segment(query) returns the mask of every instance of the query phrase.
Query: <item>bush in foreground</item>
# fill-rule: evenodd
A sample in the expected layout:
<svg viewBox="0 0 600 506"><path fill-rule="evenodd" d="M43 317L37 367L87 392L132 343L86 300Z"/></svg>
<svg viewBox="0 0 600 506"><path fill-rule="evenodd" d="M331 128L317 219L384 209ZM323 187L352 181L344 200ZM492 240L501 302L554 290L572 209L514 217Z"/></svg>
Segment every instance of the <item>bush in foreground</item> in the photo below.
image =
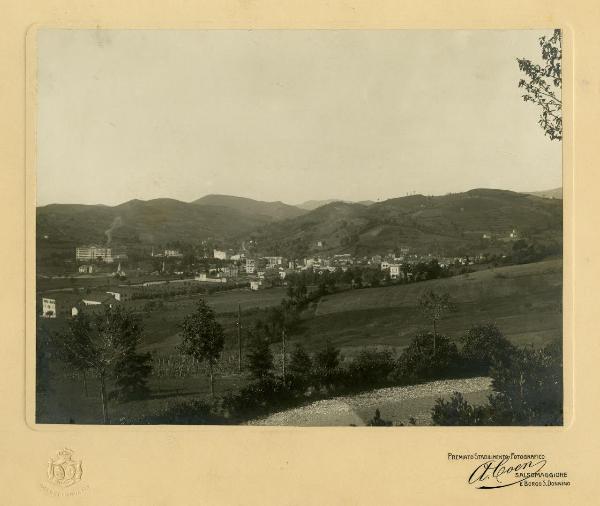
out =
<svg viewBox="0 0 600 506"><path fill-rule="evenodd" d="M400 356L394 376L395 381L401 384L411 384L444 378L455 377L460 371L461 362L457 347L445 336L438 334L435 338L436 342L434 354L434 334L429 332L421 332L415 336L409 345Z"/></svg>
<svg viewBox="0 0 600 506"><path fill-rule="evenodd" d="M438 399L432 411L432 422L437 425L563 425L563 415L562 348L560 342L554 342L539 351L529 347L519 349L512 355L509 363L495 366L490 371L494 393L489 396L487 406L472 406L458 393L453 394L449 402Z"/></svg>

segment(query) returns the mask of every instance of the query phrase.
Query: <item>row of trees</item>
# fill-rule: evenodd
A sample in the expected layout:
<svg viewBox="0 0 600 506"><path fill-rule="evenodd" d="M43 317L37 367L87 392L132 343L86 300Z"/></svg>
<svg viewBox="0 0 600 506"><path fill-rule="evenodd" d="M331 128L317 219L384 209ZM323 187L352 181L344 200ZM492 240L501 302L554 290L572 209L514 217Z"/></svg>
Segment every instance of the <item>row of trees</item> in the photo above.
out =
<svg viewBox="0 0 600 506"><path fill-rule="evenodd" d="M239 391L200 405L196 402L177 405L171 411L180 423L206 423L201 420L218 420L222 423L237 423L319 398L334 395L353 393L388 386L402 386L440 379L486 375L492 376L494 392L487 407L471 407L457 395L449 401L439 400L433 414L434 422L440 424L492 424L503 425L562 424L562 362L558 343L541 350L514 347L493 323L471 327L460 340L460 347L440 333L435 340L432 332L419 332L398 357L390 350L363 349L354 359L344 359L339 348L328 342L319 350L311 354L300 343L296 343L291 353L284 376L276 363L272 348L266 338L254 336L247 351L247 365L251 382ZM168 418L169 412L164 412L158 416L147 416L141 423L157 423ZM388 425L382 421L374 419L373 425Z"/></svg>

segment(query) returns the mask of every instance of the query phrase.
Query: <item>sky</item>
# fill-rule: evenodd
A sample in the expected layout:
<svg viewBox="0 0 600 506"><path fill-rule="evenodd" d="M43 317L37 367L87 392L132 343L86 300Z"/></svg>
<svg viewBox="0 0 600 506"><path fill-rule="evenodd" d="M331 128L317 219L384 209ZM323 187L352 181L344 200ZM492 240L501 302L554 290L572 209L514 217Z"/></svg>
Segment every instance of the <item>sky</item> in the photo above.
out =
<svg viewBox="0 0 600 506"><path fill-rule="evenodd" d="M70 203L115 205L132 199L173 198L187 202L214 193L294 204L313 199L384 200L412 192L435 195L484 187L526 191L544 190L562 186L561 143L547 139L538 124L539 109L521 98L517 57L540 59L538 37L550 32L527 30L486 31L228 30L68 30L48 29L38 31L37 204Z"/></svg>

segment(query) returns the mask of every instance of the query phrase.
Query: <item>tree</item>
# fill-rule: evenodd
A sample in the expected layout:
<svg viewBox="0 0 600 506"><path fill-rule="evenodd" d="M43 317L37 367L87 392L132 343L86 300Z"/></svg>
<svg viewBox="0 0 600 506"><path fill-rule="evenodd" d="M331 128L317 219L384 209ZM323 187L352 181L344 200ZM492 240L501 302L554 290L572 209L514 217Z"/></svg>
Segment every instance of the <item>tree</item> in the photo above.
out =
<svg viewBox="0 0 600 506"><path fill-rule="evenodd" d="M271 377L274 367L274 358L270 348L268 340L264 338L261 334L255 333L251 338L247 356L247 367L251 375L254 379L261 380Z"/></svg>
<svg viewBox="0 0 600 506"><path fill-rule="evenodd" d="M541 108L541 113L538 122L545 134L552 140L562 140L562 104L560 96L562 81L562 65L561 30L556 28L550 38L544 36L539 39L541 50L541 56L544 63L540 65L524 58L517 59L519 69L527 75L526 79L520 79L518 84L519 88L523 88L526 92L521 96L525 102L533 102Z"/></svg>
<svg viewBox="0 0 600 506"><path fill-rule="evenodd" d="M129 311L123 310L118 306L113 309L108 308L104 315L99 316L96 321L96 328L99 335L108 336L109 341L115 343L118 350L112 361L111 375L114 379L116 388L110 395L121 400L128 400L144 398L148 393L147 380L152 370L151 361L151 355L147 353L137 353L137 347L142 337L142 329L139 318Z"/></svg>
<svg viewBox="0 0 600 506"><path fill-rule="evenodd" d="M287 368L289 372L292 382L300 388L306 387L309 382L312 375L312 368L313 366L311 357L306 351L304 347L301 343L296 343L295 347L291 354L289 363Z"/></svg>
<svg viewBox="0 0 600 506"><path fill-rule="evenodd" d="M436 351L437 331L437 322L441 320L445 313L455 310L455 306L448 293L443 293L439 294L431 290L428 290L418 298L418 305L422 315L432 321L433 327L433 354L435 355Z"/></svg>
<svg viewBox="0 0 600 506"><path fill-rule="evenodd" d="M197 306L195 311L185 317L181 325L182 339L179 349L182 353L191 357L202 363L203 362L207 364L209 372L209 381L211 397L214 397L214 367L219 359L224 347L224 335L222 327L216 320L215 313L206 303L203 299L199 299Z"/></svg>
<svg viewBox="0 0 600 506"><path fill-rule="evenodd" d="M327 340L324 348L316 353L314 359L315 371L322 386L328 388L334 385L338 376L341 352L339 348L334 347L331 341Z"/></svg>
<svg viewBox="0 0 600 506"><path fill-rule="evenodd" d="M403 351L398 360L398 366L395 374L397 380L405 384L410 384L437 379L451 377L457 373L460 365L460 357L456 345L443 335L437 335L437 352L433 353L434 344L436 340L431 332L422 332L417 334Z"/></svg>
<svg viewBox="0 0 600 506"><path fill-rule="evenodd" d="M510 342L492 322L491 324L477 325L468 330L466 334L462 339L463 345L461 352L465 363L470 369L479 373L485 374L489 373L490 367L508 364L515 350L514 346Z"/></svg>
<svg viewBox="0 0 600 506"><path fill-rule="evenodd" d="M84 311L80 311L69 323L68 331L61 335L56 337L56 342L61 358L67 363L78 370L91 370L98 376L100 383L103 417L104 423L109 423L107 384L108 380L114 378L120 371L129 370L131 360L139 365L141 360L144 366L138 367L136 372L128 374L127 380L122 376L117 377L117 387L126 391L131 387L138 392L140 385L145 385L145 379L150 373L151 369L145 360L143 355L137 355L136 348L142 332L138 319L132 313L117 306L113 308L106 307L104 313L100 314L92 321Z"/></svg>
<svg viewBox="0 0 600 506"><path fill-rule="evenodd" d="M349 365L347 371L349 386L360 389L367 388L374 388L384 385L388 381L388 377L395 367L395 361L391 350L370 350L364 349L355 357Z"/></svg>
<svg viewBox="0 0 600 506"><path fill-rule="evenodd" d="M515 350L508 364L503 363L493 367L490 372L493 392L488 398L488 404L481 406L470 406L461 395L455 393L449 403L439 399L432 411L434 425L561 425L563 421L563 388L562 345L561 341L555 341L540 349L526 347Z"/></svg>

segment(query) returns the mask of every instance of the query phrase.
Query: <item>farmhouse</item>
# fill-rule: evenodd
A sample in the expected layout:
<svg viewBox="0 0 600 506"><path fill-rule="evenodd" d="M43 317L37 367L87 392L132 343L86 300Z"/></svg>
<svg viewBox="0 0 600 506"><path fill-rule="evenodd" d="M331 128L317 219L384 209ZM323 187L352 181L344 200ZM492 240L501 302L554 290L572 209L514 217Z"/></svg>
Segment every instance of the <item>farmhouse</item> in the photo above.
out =
<svg viewBox="0 0 600 506"><path fill-rule="evenodd" d="M47 318L56 318L56 300L51 298L42 298L42 311L41 316Z"/></svg>
<svg viewBox="0 0 600 506"><path fill-rule="evenodd" d="M78 271L80 273L91 274L95 272L95 268L94 265L90 264L83 264L79 266Z"/></svg>
<svg viewBox="0 0 600 506"><path fill-rule="evenodd" d="M215 259L226 260L228 259L228 255L227 251L217 250L219 249L214 249L213 252L213 256Z"/></svg>

